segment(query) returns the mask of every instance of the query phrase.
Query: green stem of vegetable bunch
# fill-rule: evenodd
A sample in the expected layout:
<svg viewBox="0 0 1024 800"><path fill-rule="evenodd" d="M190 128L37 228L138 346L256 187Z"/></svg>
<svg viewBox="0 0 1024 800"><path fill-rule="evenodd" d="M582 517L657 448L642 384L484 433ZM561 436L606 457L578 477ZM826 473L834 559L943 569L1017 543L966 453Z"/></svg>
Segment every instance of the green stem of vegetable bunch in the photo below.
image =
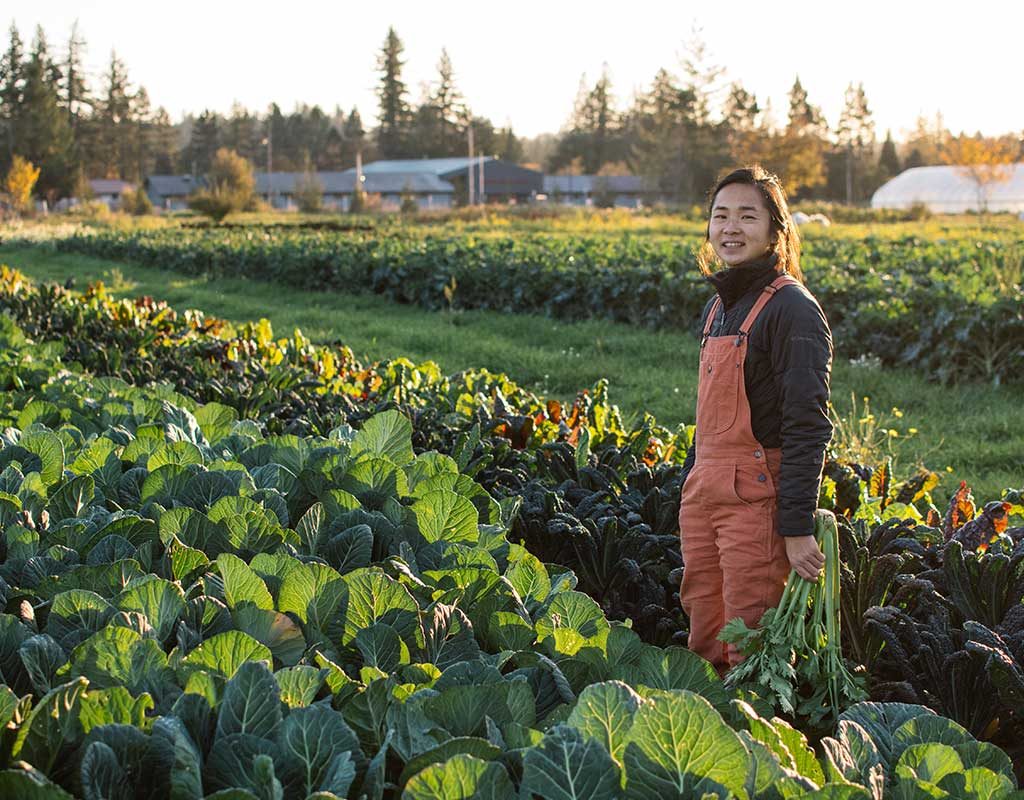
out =
<svg viewBox="0 0 1024 800"><path fill-rule="evenodd" d="M771 609L762 616L760 630L751 631L739 618L730 621L723 629L719 639L738 646L747 658L730 671L725 678L728 686L754 683L762 694L767 689L767 699L787 712L805 714L813 724L837 716L843 706L866 698L866 692L843 663L840 635L840 558L836 520L830 511L818 510L815 519L815 534L825 557L824 574L816 581L806 581L791 571L777 609Z"/></svg>

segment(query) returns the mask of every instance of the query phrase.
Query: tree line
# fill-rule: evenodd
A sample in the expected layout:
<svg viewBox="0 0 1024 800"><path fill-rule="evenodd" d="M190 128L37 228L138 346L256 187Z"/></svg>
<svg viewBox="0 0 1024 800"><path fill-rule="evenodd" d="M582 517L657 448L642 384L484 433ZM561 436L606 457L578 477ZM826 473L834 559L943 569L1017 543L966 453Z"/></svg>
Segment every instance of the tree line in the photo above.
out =
<svg viewBox="0 0 1024 800"><path fill-rule="evenodd" d="M361 159L465 156L471 130L476 152L531 165L554 174L637 174L666 196L682 202L695 202L725 166L757 160L783 177L791 195L862 203L885 180L910 166L949 163L980 151L1004 160L1024 159L1024 138L952 137L940 120L919 119L911 138L898 148L889 133L880 142L863 86L850 83L838 124L831 129L797 77L790 90L787 118L777 123L771 108L737 82L725 85L723 68L710 63L705 45L697 38L688 43L681 75L661 68L648 88L619 109L607 69L592 86L583 81L565 125L557 135L525 140L473 112L458 87L454 67L446 50L441 50L435 79L414 103L402 75L404 45L393 27L389 29L376 58L378 127L367 131L356 106L347 112L302 104L287 114L275 103L262 115L236 104L226 115L208 109L173 123L164 107L153 108L146 89L131 82L126 65L114 52L96 86L88 80L83 64L86 43L76 23L58 56L39 27L27 48L13 22L7 48L0 59L0 174L7 172L17 156L39 169L36 194L49 200L87 193L87 178L115 178L136 182L148 174L209 173L219 150L232 150L258 169L303 172L345 170Z"/></svg>

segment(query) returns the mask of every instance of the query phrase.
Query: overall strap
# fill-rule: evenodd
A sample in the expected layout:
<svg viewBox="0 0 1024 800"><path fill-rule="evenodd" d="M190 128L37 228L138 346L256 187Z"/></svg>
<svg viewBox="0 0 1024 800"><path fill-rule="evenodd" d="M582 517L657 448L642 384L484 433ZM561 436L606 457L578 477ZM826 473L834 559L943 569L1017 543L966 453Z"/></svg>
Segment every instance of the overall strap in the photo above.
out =
<svg viewBox="0 0 1024 800"><path fill-rule="evenodd" d="M710 333L710 331L721 304L721 297L716 295L713 301L707 317L706 322L702 336L701 345L703 347Z"/></svg>
<svg viewBox="0 0 1024 800"><path fill-rule="evenodd" d="M747 337L755 319L778 290L788 285L799 285L799 281L788 274L782 274L769 285L765 287L742 324L737 339L737 346L743 337Z"/></svg>

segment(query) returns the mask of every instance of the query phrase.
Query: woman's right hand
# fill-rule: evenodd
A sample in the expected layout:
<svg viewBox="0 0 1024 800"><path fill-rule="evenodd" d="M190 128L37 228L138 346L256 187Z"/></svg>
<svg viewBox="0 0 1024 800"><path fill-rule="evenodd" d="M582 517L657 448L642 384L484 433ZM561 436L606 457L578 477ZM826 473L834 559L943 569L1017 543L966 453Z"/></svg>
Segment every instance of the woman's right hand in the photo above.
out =
<svg viewBox="0 0 1024 800"><path fill-rule="evenodd" d="M801 577L812 582L817 581L824 566L825 558L814 536L810 534L803 536L784 536L787 556L793 570Z"/></svg>

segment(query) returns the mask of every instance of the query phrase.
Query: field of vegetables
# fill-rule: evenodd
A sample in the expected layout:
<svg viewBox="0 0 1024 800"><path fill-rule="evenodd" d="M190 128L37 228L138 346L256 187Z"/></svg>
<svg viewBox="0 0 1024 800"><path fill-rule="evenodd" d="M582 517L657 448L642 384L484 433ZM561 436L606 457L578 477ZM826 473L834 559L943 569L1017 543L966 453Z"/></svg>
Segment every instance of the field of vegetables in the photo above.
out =
<svg viewBox="0 0 1024 800"><path fill-rule="evenodd" d="M33 284L14 269L0 271L0 428L0 724L0 797L169 798L823 798L1015 798L1024 763L1024 501L1015 490L975 501L966 485L939 509L932 503L933 473L894 475L889 465L828 460L820 504L839 515L842 652L870 701L785 715L763 685L726 686L709 665L685 649L687 623L677 599L681 564L675 518L687 428L666 429L650 416L626 427L600 382L566 405L529 392L504 375L474 369L446 377L436 366L400 359L362 364L346 347L314 345L300 334L278 338L265 320L237 326L194 310L176 310L154 298L115 299L98 285L79 291ZM136 236L76 238L60 247L158 247L166 259L174 240ZM229 234L205 234L213 252L230 247L253 268L271 252ZM1021 291L957 294L981 318ZM282 269L299 262L289 248L277 247ZM821 687L802 684L797 693L813 698Z"/></svg>
<svg viewBox="0 0 1024 800"><path fill-rule="evenodd" d="M707 293L693 256L700 239L693 227L683 236L638 236L630 233L563 236L547 232L511 236L417 227L340 231L315 227L246 225L231 228L179 227L129 231L87 230L53 239L58 250L165 268L183 274L245 277L319 291L366 292L429 309L489 309L504 312L534 312L565 320L600 318L653 328L690 329L697 324ZM942 382L973 380L1016 384L1024 373L1024 253L1018 227L992 226L986 229L950 228L940 235L842 234L808 237L802 260L807 283L827 311L841 358L878 358L884 366L911 366Z"/></svg>

